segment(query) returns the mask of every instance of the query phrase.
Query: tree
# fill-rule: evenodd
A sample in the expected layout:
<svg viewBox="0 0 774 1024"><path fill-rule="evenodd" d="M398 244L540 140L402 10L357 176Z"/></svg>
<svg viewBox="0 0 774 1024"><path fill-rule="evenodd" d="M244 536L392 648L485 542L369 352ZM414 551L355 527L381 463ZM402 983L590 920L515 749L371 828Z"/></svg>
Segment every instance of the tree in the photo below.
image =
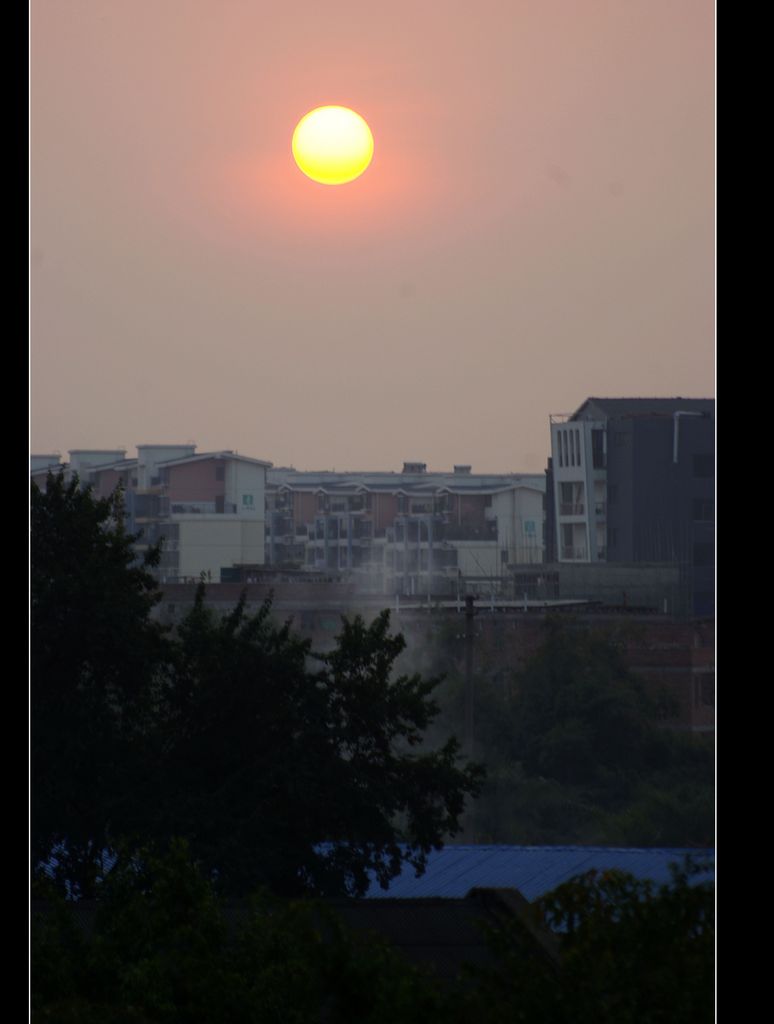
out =
<svg viewBox="0 0 774 1024"><path fill-rule="evenodd" d="M225 901L178 840L161 855L149 850L121 860L106 881L102 899L89 918L81 917L81 905L48 899L34 908L32 934L32 988L34 1020L83 1024L107 1020L135 1024L221 1021L225 1024L316 1021L385 1024L391 1021L460 1024L475 1020L540 1024L699 1024L713 1019L714 887L693 877L702 865L689 863L675 869L670 883L658 887L620 871L590 872L567 882L537 902L486 926L492 956L442 984L439 976L413 966L383 940L346 929L330 908L315 900L280 900L263 891L250 900Z"/></svg>
<svg viewBox="0 0 774 1024"><path fill-rule="evenodd" d="M708 865L688 859L681 866L673 865L671 882L658 886L619 870L592 871L572 879L540 899L534 907L535 916L554 932L560 945L557 964L525 959L516 923L506 922L489 935L498 960L495 967L472 970L473 982L460 1003L460 1020L485 1019L493 1022L519 1020L561 1024L569 1020L583 1024L695 1024L713 1021L714 937L714 884L695 877Z"/></svg>
<svg viewBox="0 0 774 1024"><path fill-rule="evenodd" d="M147 784L143 748L148 732L156 673L164 658L164 634L149 616L159 596L149 569L159 553L151 551L139 562L133 547L136 538L124 529L122 492L99 500L75 478L68 484L62 474L49 474L45 491L32 484L31 527L31 716L32 846L35 862L47 861L56 850L60 873L85 892L92 886L102 853L112 837L136 828Z"/></svg>
<svg viewBox="0 0 774 1024"><path fill-rule="evenodd" d="M364 892L372 871L383 885L408 861L421 871L428 853L458 829L466 797L478 792L483 770L460 761L458 744L452 738L433 751L418 752L421 736L439 710L430 696L438 680L391 674L405 641L390 634L387 611L367 626L360 617L344 622L335 651L320 657L287 624L275 625L268 602L254 615L247 615L244 596L230 615L220 618L205 606L204 584L176 635L164 631L150 616L159 595L148 569L157 552L138 560L124 524L121 492L103 500L60 475L32 493L32 734L33 854L36 864L57 858L59 880L84 896L96 892L105 851L184 836L223 891L244 893L264 883L279 892Z"/></svg>
<svg viewBox="0 0 774 1024"><path fill-rule="evenodd" d="M186 844L176 840L161 855L145 849L139 857L120 861L105 882L105 891L89 926L77 920L79 907L49 898L32 918L32 986L34 1021L87 1024L108 1020L131 1024L174 1024L178 1021L232 1024L305 1024L310 1021L344 1024L354 1020L375 1024L445 1020L435 1013L441 1002L431 980L380 939L350 932L330 909L315 901L281 901L264 892L236 904L223 900L192 858Z"/></svg>
<svg viewBox="0 0 774 1024"><path fill-rule="evenodd" d="M619 634L586 626L569 616L548 616L543 641L519 672L488 671L483 657L476 660L475 697L476 748L487 767L487 780L465 823L479 842L554 843L587 843L611 845L712 846L714 831L713 750L707 738L664 728L665 697L646 691L643 681L627 667ZM443 711L437 727L453 732L463 729L465 677L452 666L439 693ZM446 668L443 658L435 658L434 670Z"/></svg>
<svg viewBox="0 0 774 1024"><path fill-rule="evenodd" d="M647 762L656 714L655 705L646 695L639 679L628 670L617 645L600 632L569 626L558 619L548 619L546 640L517 678L514 714L517 721L516 745L527 773L553 778L563 783L600 781L605 772L623 772L640 769Z"/></svg>
<svg viewBox="0 0 774 1024"><path fill-rule="evenodd" d="M325 656L313 656L309 642L272 622L268 601L254 616L246 613L244 596L233 613L219 619L205 606L205 588L200 586L193 609L180 626L173 674L165 699L165 731L170 739L164 757L163 792L155 834L187 836L197 857L217 874L222 889L242 893L264 883L280 893L362 894L370 883L369 871L385 886L407 860L421 871L428 853L458 828L466 796L477 793L483 773L478 766L460 763L458 741L450 739L436 751L417 752L423 733L439 710L430 695L439 681L406 674L392 680L393 665L406 644L401 636L390 635L386 610L367 626L360 616L344 621L335 649Z"/></svg>

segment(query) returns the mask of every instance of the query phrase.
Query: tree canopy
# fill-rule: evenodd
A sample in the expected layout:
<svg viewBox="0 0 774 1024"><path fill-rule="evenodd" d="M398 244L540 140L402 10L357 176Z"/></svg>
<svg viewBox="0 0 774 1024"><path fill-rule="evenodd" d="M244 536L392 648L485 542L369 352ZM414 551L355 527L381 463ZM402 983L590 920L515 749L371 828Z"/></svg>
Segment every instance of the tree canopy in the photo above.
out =
<svg viewBox="0 0 774 1024"><path fill-rule="evenodd" d="M41 862L58 850L62 875L85 893L94 889L104 849L183 836L223 891L244 893L262 884L282 893L363 893L373 873L384 886L407 860L421 871L428 853L458 830L466 799L479 791L483 770L461 759L456 739L447 739L434 750L420 749L421 740L439 710L431 695L439 681L415 674L394 676L394 663L404 647L403 637L392 634L386 610L368 625L360 616L344 620L333 651L319 656L290 626L273 621L270 602L248 615L244 596L230 615L219 616L206 606L206 589L200 585L192 609L174 632L164 632L150 616L158 595L147 565L137 564L121 515L121 495L103 501L63 478L50 477L47 491L33 490L32 706L34 856Z"/></svg>
<svg viewBox="0 0 774 1024"><path fill-rule="evenodd" d="M60 870L78 885L91 885L100 853L112 837L136 828L143 813L146 767L143 751L152 722L153 692L166 651L165 633L150 615L159 597L150 569L159 554L154 549L138 560L133 544L137 538L125 530L121 491L99 500L75 478L67 484L61 474L49 474L46 490L31 486L31 725L32 847L35 860L47 859L57 847Z"/></svg>
<svg viewBox="0 0 774 1024"><path fill-rule="evenodd" d="M545 641L516 679L514 744L528 774L551 777L562 783L594 783L608 772L619 773L638 770L647 764L654 733L656 706L645 694L641 681L627 668L617 645L607 636L591 630L569 628L559 619L548 619Z"/></svg>
<svg viewBox="0 0 774 1024"><path fill-rule="evenodd" d="M659 886L619 871L591 872L571 880L515 914L499 914L484 927L492 955L468 966L455 978L422 969L381 938L346 928L330 906L318 900L282 900L262 892L249 900L224 900L181 842L176 840L161 854L149 849L133 860L123 859L106 879L103 896L89 919L80 918L80 906L48 897L35 906L32 935L33 1019L61 1024L118 1021L134 1024L223 1021L235 1024L282 1021L465 1024L475 1020L535 1024L710 1024L713 1018L714 885L694 879L695 864L676 867L671 883ZM422 918L405 911L403 944L406 948Z"/></svg>
<svg viewBox="0 0 774 1024"><path fill-rule="evenodd" d="M385 884L407 859L420 869L428 852L457 830L466 795L477 792L482 771L475 766L459 764L457 740L450 739L435 752L417 750L424 731L438 710L430 695L438 681L414 675L393 676L393 664L405 645L402 637L389 632L389 612L383 612L367 625L360 616L344 620L333 652L320 656L286 624L274 623L269 602L248 616L243 598L230 615L220 618L206 607L204 585L198 589L193 609L179 627L173 653L173 667L161 711L168 739L163 760L161 822L165 833L189 837L196 855L217 872L223 886L239 892L264 883L281 892L361 893L369 886L369 869Z"/></svg>
<svg viewBox="0 0 774 1024"><path fill-rule="evenodd" d="M663 727L669 709L669 696L651 690L625 663L623 638L618 631L587 625L573 616L547 616L542 642L518 671L488 673L483 651L474 677L476 750L487 768L487 782L466 816L465 827L477 841L526 844L563 843L638 846L710 847L714 840L714 761L711 739ZM442 730L461 731L465 718L463 674L453 666L437 696L443 712L438 724ZM440 656L427 658L432 671L438 671L448 660L440 643Z"/></svg>
<svg viewBox="0 0 774 1024"><path fill-rule="evenodd" d="M690 860L672 866L672 879L661 886L619 870L593 871L571 879L533 904L535 918L557 935L559 955L555 964L525 956L513 921L490 933L497 960L493 966L472 971L475 982L462 997L462 1019L519 1020L544 1024L563 1024L570 1020L583 1024L708 1024L714 1018L714 883L694 877L708 865Z"/></svg>

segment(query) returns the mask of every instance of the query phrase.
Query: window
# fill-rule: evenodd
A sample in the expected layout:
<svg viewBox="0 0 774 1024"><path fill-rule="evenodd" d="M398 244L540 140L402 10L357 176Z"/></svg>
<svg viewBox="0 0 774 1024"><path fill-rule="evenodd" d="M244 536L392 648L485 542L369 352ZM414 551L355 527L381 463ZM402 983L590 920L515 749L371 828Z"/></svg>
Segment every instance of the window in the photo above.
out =
<svg viewBox="0 0 774 1024"><path fill-rule="evenodd" d="M524 520L524 533L528 535L534 535L536 532L535 525L536 527L535 521L531 520Z"/></svg>
<svg viewBox="0 0 774 1024"><path fill-rule="evenodd" d="M581 453L580 432L576 430L575 432L575 444L577 459L577 465L581 467Z"/></svg>
<svg viewBox="0 0 774 1024"><path fill-rule="evenodd" d="M242 506L252 508L254 505L254 496L251 494L242 494Z"/></svg>
<svg viewBox="0 0 774 1024"><path fill-rule="evenodd" d="M225 466L221 463L217 463L215 469L215 477L216 481L225 481Z"/></svg>
<svg viewBox="0 0 774 1024"><path fill-rule="evenodd" d="M595 429L591 431L592 454L592 464L594 469L604 469L606 466L605 451L605 441L604 430L600 429Z"/></svg>
<svg viewBox="0 0 774 1024"><path fill-rule="evenodd" d="M572 515L583 515L585 511L584 490L584 486L583 482L568 482L564 481L560 483L560 502L559 513L561 516Z"/></svg>

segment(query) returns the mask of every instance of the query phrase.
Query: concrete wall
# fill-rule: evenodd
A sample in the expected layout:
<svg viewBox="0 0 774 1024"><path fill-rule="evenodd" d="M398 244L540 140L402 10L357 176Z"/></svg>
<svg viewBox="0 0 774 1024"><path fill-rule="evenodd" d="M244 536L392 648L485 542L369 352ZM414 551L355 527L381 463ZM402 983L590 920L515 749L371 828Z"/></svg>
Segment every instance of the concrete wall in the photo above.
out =
<svg viewBox="0 0 774 1024"><path fill-rule="evenodd" d="M457 550L458 563L457 568L465 576L500 576L503 570L500 555L500 547L497 542L451 541L450 545Z"/></svg>
<svg viewBox="0 0 774 1024"><path fill-rule="evenodd" d="M178 575L182 577L198 578L201 572L209 573L214 581L220 580L220 568L239 564L263 564L265 556L264 547L264 519L249 520L243 517L219 514L214 516L196 515L170 516L170 522L179 524L179 563Z"/></svg>
<svg viewBox="0 0 774 1024"><path fill-rule="evenodd" d="M30 470L33 474L41 471L45 472L49 467L55 473L61 463L61 456L56 452L51 454L44 454L30 455Z"/></svg>
<svg viewBox="0 0 774 1024"><path fill-rule="evenodd" d="M606 605L654 608L663 613L665 600L668 614L687 614L689 601L683 587L683 578L678 566L666 564L649 565L626 563L558 563L559 592L561 599L586 599L601 602Z"/></svg>
<svg viewBox="0 0 774 1024"><path fill-rule="evenodd" d="M192 444L180 445L151 445L137 445L138 461L137 469L138 489L144 489L150 487L152 478L158 475L158 465L165 461L184 458L194 454L196 446Z"/></svg>
<svg viewBox="0 0 774 1024"><path fill-rule="evenodd" d="M507 491L494 494L492 500L492 509L497 519L498 541L499 548L507 551L508 562L514 564L532 564L542 562L544 554L543 547L544 496L542 491L524 487L514 487Z"/></svg>
<svg viewBox="0 0 774 1024"><path fill-rule="evenodd" d="M236 506L236 513L240 516L257 517L263 520L265 513L266 467L239 459L225 458L225 501Z"/></svg>
<svg viewBox="0 0 774 1024"><path fill-rule="evenodd" d="M88 475L92 467L118 461L125 457L125 449L114 449L110 450L69 450L68 478L76 474L82 479Z"/></svg>

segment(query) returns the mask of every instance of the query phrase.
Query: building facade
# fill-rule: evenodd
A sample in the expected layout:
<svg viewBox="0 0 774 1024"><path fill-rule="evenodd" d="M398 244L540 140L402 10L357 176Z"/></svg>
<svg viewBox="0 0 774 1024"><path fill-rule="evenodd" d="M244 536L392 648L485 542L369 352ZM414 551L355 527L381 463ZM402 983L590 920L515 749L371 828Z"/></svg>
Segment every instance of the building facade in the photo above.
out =
<svg viewBox="0 0 774 1024"><path fill-rule="evenodd" d="M56 456L32 456L31 478L43 487L49 470L64 472L66 481L77 475L81 483L90 485L97 497L108 497L119 486L124 490L127 530L141 535L136 545L139 554L161 541L162 545L161 563L153 571L161 583L204 578L219 582L223 568L246 563L263 564L265 557L266 472L272 463L226 451L197 453L195 445L138 445L137 458L127 459L124 450L72 450L69 462L63 465Z"/></svg>
<svg viewBox="0 0 774 1024"><path fill-rule="evenodd" d="M276 566L290 566L346 575L356 580L361 588L374 592L412 594L452 594L464 586L468 591L488 593L513 571L513 566L542 564L544 549L544 475L474 474L469 466L456 466L451 473L428 472L425 463L405 463L402 472L301 472L291 469L273 469L268 472L267 511L267 563Z"/></svg>
<svg viewBox="0 0 774 1024"><path fill-rule="evenodd" d="M621 399L589 398L570 416L551 416L551 458L548 469L552 527L551 553L559 563L592 563L667 564L679 567L683 591L690 594L691 613L700 616L714 615L714 569L715 425L714 399Z"/></svg>

